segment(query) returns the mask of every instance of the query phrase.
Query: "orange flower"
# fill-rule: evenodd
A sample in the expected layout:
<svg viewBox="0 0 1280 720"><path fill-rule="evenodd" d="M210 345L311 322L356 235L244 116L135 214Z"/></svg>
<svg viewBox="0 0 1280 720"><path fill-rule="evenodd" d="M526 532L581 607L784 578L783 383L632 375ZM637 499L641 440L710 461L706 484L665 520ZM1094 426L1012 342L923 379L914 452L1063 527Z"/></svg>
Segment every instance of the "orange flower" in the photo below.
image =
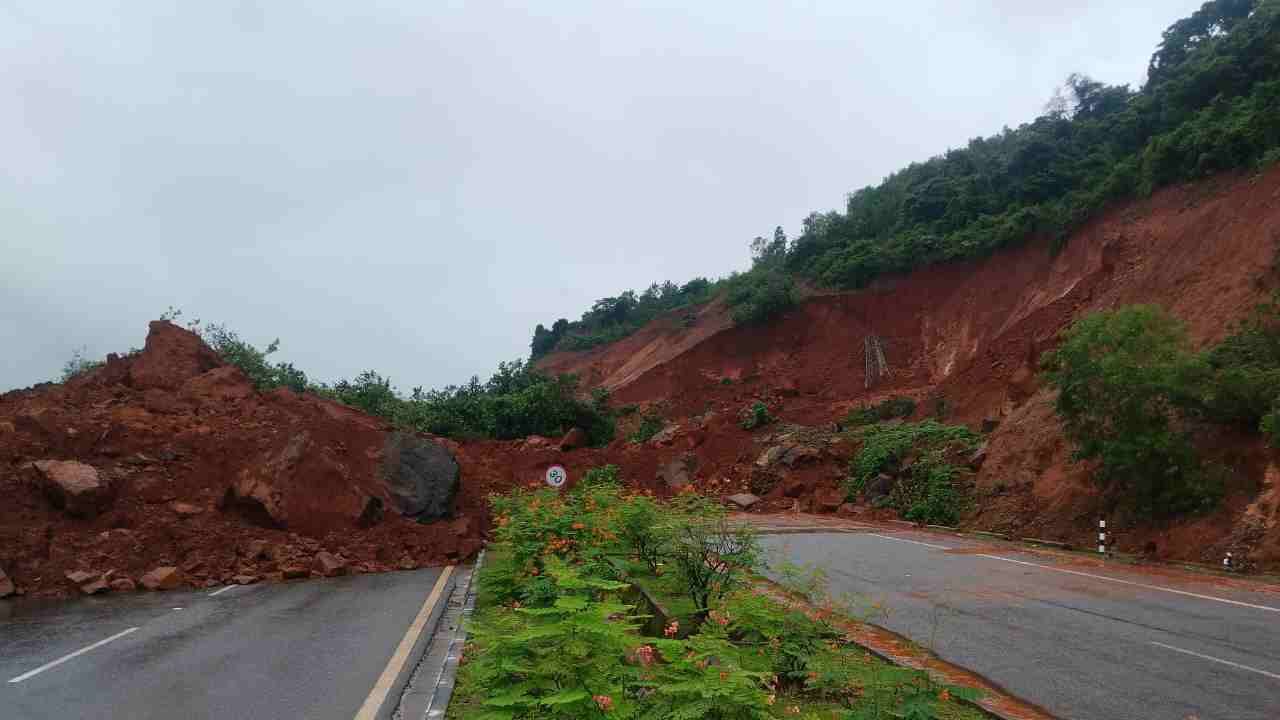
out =
<svg viewBox="0 0 1280 720"><path fill-rule="evenodd" d="M604 712L609 712L612 707L612 700L610 696L606 695L594 695L593 699L600 709Z"/></svg>

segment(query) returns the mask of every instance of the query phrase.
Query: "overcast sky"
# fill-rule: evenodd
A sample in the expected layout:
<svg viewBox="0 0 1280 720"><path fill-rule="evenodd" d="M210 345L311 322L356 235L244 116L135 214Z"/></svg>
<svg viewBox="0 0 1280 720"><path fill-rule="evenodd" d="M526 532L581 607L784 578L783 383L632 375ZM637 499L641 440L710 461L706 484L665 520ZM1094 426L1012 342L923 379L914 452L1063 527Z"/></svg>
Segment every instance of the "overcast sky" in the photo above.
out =
<svg viewBox="0 0 1280 720"><path fill-rule="evenodd" d="M51 379L77 346L93 357L142 345L147 323L172 304L190 319L224 322L258 345L281 338L280 357L327 382L375 367L404 389L486 378L499 360L526 356L533 325L580 315L594 299L666 279L678 282L747 267L748 240L781 224L791 233L808 212L842 207L845 195L909 163L1034 118L1067 73L1080 70L1106 82L1140 84L1161 30L1199 5L1191 0L1136 4L1096 0L877 3L833 2L526 3L364 2L122 3L18 0L0 7L0 369L0 390Z"/></svg>

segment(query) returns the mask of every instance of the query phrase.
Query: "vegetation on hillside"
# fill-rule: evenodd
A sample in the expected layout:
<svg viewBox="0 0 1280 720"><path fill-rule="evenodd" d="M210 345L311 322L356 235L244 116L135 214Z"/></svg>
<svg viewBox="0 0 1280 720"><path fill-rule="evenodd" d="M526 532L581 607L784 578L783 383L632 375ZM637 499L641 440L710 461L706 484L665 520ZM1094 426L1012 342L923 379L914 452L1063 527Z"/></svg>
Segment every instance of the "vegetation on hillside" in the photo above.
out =
<svg viewBox="0 0 1280 720"><path fill-rule="evenodd" d="M567 374L552 376L536 371L529 362L520 359L500 363L496 372L484 383L474 375L468 383L432 390L415 387L407 396L398 391L390 379L371 369L333 384L312 381L304 371L289 363L271 362L269 357L279 350L279 338L262 348L256 347L226 325L190 322L187 327L200 335L224 361L239 368L260 392L282 388L329 398L385 419L402 428L454 438L516 439L534 435L557 437L576 427L584 430L591 445L604 445L614 437L614 412L608 405L608 392L598 389L586 395L575 376ZM63 368L62 382L100 367L103 362L86 358L83 350L77 350ZM182 315L171 307L161 318L172 322Z"/></svg>
<svg viewBox="0 0 1280 720"><path fill-rule="evenodd" d="M1077 445L1076 457L1099 462L1094 478L1122 502L1145 514L1159 516L1210 508L1224 491L1214 469L1205 467L1195 449L1193 435L1208 424L1231 424L1248 431L1264 433L1275 445L1280 414L1280 302L1274 299L1261 305L1223 341L1199 353L1190 350L1184 327L1164 310L1149 306L1132 306L1082 317L1064 333L1062 344L1043 358L1049 383L1059 391L1056 406L1069 438Z"/></svg>
<svg viewBox="0 0 1280 720"><path fill-rule="evenodd" d="M906 519L931 524L953 525L962 512L964 494L958 484L969 471L956 459L974 451L980 445L981 437L964 426L942 424L930 418L917 423L871 424L852 432L853 437L862 444L850 465L845 489L852 500L882 473L890 472L897 477L882 503L898 510Z"/></svg>
<svg viewBox="0 0 1280 720"><path fill-rule="evenodd" d="M1219 171L1265 164L1280 159L1280 3L1275 0L1211 0L1190 16L1170 25L1150 61L1147 82L1138 90L1102 83L1074 73L1034 121L967 144L892 174L878 185L852 192L843 212L812 213L804 220L802 234L789 243L778 229L772 241L759 238L753 243L753 270L714 283L698 279L700 290L687 302L701 302L722 291L738 323L764 320L794 302L793 278L799 277L824 286L855 289L886 273L904 272L932 263L979 257L1036 235L1060 240L1111 201L1143 195L1171 183L1202 178ZM557 321L552 330L535 331L533 358L556 349L577 349L622 338L665 307L650 303L642 313L632 292L601 300L579 322Z"/></svg>

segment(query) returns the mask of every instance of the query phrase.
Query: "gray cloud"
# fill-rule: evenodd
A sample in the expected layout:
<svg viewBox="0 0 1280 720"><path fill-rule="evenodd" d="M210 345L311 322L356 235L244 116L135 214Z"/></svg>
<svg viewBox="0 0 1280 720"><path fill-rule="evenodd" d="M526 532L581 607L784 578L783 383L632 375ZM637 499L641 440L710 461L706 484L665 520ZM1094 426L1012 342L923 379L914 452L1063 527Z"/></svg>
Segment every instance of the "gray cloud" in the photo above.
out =
<svg viewBox="0 0 1280 720"><path fill-rule="evenodd" d="M780 223L793 231L810 210L841 207L844 194L914 161L1033 118L1066 73L1082 70L1103 81L1139 84L1163 27L1197 7L1199 2L1154 2L1145 7L1101 2L749 3L538 3L522 8L493 3L263 3L259 4L79 3L45 0L1 8L0 143L0 389L53 377L75 346L97 355L141 344L147 322L171 304L205 320L226 322L255 343L282 338L282 355L325 381L377 367L403 387L458 382L526 352L533 324L578 315L596 298L664 279L680 281L746 266L746 241Z"/></svg>

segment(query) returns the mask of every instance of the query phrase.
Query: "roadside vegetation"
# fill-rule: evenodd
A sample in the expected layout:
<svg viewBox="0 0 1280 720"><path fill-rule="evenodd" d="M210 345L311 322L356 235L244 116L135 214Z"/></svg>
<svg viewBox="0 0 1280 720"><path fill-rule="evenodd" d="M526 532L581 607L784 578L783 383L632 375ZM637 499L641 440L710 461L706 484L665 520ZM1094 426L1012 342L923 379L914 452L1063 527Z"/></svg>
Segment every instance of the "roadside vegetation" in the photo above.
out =
<svg viewBox="0 0 1280 720"><path fill-rule="evenodd" d="M850 500L875 490L874 505L895 508L907 520L928 524L955 525L965 507L965 496L961 484L970 472L962 460L981 445L981 436L961 425L948 425L929 419L917 423L885 424L868 424L850 433L861 445L850 465L845 484L845 490ZM905 409L905 405L890 399L886 408L898 413ZM883 487L877 487L884 477L892 480ZM880 411L873 411L870 416L879 418Z"/></svg>
<svg viewBox="0 0 1280 720"><path fill-rule="evenodd" d="M764 568L759 544L751 530L729 524L720 505L689 493L664 504L648 496L627 494L617 485L618 470L612 466L589 473L572 491L520 491L490 498L496 520L495 538L477 579L479 594L458 684L447 715L454 720L559 720L601 718L740 720L799 717L803 720L976 719L982 714L957 702L958 697L973 697L970 690L936 684L926 674L885 664L846 640L834 606L797 602L784 592L767 590L756 574Z"/></svg>
<svg viewBox="0 0 1280 720"><path fill-rule="evenodd" d="M1227 425L1265 436L1275 446L1280 414L1280 301L1275 299L1260 305L1223 341L1198 353L1191 350L1183 325L1159 307L1135 305L1078 319L1064 334L1061 345L1042 359L1047 379L1058 392L1056 407L1069 438L1077 445L1076 457L1099 462L1093 478L1121 503L1144 515L1158 517L1210 509L1221 499L1223 469L1205 465L1195 448L1194 437L1210 425Z"/></svg>
<svg viewBox="0 0 1280 720"><path fill-rule="evenodd" d="M878 185L851 193L843 211L813 212L804 220L801 235L789 241L779 227L772 238L752 241L753 268L719 281L695 280L685 286L655 285L638 297L632 292L600 300L577 321L558 320L549 331L540 325L534 332L532 358L557 349L576 350L621 339L666 309L708 301L722 292L736 323L765 321L795 303L795 280L833 288L860 288L883 274L906 272L930 264L983 256L1034 237L1050 237L1060 244L1069 233L1114 201L1144 196L1161 187L1233 169L1261 168L1280 158L1280 2L1258 0L1212 0L1168 28L1149 61L1148 78L1140 89L1104 84L1081 74L1071 74L1035 120L981 139L895 172Z"/></svg>

